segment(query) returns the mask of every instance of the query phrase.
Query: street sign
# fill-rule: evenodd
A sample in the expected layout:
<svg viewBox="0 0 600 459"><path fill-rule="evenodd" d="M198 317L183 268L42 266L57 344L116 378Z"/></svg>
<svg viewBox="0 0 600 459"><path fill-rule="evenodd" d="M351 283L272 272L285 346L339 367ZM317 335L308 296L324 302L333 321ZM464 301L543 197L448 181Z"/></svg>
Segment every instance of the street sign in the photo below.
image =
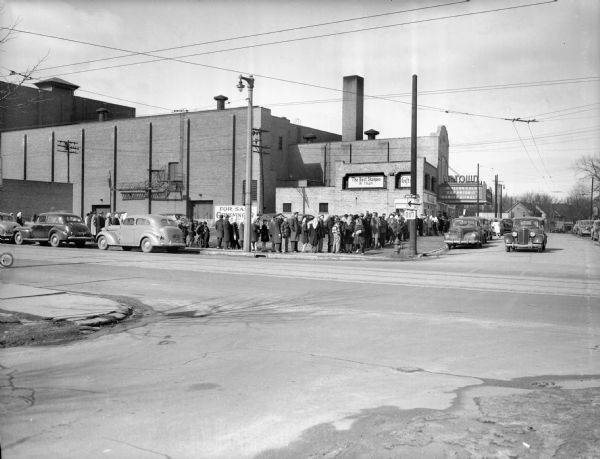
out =
<svg viewBox="0 0 600 459"><path fill-rule="evenodd" d="M408 220L415 220L416 218L416 210L405 210L404 213L404 217Z"/></svg>
<svg viewBox="0 0 600 459"><path fill-rule="evenodd" d="M404 197L395 199L394 202L396 208L408 209L420 207L421 203L420 198L417 196L415 199L414 195L407 195Z"/></svg>

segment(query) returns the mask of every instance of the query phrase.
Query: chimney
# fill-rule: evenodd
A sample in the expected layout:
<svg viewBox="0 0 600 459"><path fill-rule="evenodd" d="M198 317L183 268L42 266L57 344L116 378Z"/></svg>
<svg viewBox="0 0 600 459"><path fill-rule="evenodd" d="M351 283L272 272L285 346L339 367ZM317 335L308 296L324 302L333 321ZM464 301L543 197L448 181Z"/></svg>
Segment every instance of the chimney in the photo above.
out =
<svg viewBox="0 0 600 459"><path fill-rule="evenodd" d="M364 81L362 77L355 75L343 77L343 96L342 137L342 141L347 141L362 140L363 118Z"/></svg>
<svg viewBox="0 0 600 459"><path fill-rule="evenodd" d="M375 129L371 129L369 130L364 132L365 135L367 135L368 140L375 140L377 135L379 135L379 131L373 130Z"/></svg>
<svg viewBox="0 0 600 459"><path fill-rule="evenodd" d="M98 115L98 121L103 122L107 120L108 118L108 113L109 113L108 109L104 108L100 108L96 110L96 112Z"/></svg>
<svg viewBox="0 0 600 459"><path fill-rule="evenodd" d="M217 101L217 110L224 110L225 108L225 103L228 99L229 98L223 95L219 95L214 97L215 98L213 99Z"/></svg>

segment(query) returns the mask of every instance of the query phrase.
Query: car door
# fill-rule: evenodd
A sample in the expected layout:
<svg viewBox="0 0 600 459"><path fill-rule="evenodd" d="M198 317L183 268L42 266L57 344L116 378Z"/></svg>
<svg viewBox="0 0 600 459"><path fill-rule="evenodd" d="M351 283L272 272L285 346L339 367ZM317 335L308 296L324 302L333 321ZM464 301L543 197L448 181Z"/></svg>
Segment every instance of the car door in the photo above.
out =
<svg viewBox="0 0 600 459"><path fill-rule="evenodd" d="M120 229L118 233L119 234L118 241L119 245L131 246L135 245L134 239L135 227L135 217L126 217L121 223Z"/></svg>
<svg viewBox="0 0 600 459"><path fill-rule="evenodd" d="M49 217L45 215L40 215L37 219L32 226L32 232L31 237L35 239L47 239L48 225L47 219Z"/></svg>

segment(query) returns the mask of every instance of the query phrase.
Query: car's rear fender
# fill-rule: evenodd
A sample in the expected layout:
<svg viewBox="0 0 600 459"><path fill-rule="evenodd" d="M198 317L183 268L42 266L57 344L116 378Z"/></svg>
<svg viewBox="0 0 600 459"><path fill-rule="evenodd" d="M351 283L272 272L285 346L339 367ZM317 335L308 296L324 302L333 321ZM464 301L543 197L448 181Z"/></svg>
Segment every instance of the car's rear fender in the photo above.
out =
<svg viewBox="0 0 600 459"><path fill-rule="evenodd" d="M108 245L119 245L119 242L117 237L116 234L110 231L108 231L104 230L97 234L96 239L96 243L101 236L102 236L106 238Z"/></svg>

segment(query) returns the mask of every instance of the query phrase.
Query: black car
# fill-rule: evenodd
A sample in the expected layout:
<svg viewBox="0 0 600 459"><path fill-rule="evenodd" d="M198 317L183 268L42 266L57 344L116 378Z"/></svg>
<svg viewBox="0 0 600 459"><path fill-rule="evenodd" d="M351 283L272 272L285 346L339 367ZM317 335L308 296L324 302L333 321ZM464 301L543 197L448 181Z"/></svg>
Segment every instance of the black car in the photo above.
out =
<svg viewBox="0 0 600 459"><path fill-rule="evenodd" d="M93 242L94 239L89 229L80 217L74 214L65 212L49 212L40 214L34 222L27 222L22 226L16 227L14 231L14 242L18 245L28 242L40 242L40 244L49 244L54 247L58 247L62 243L74 243L77 247L82 247L88 242Z"/></svg>

